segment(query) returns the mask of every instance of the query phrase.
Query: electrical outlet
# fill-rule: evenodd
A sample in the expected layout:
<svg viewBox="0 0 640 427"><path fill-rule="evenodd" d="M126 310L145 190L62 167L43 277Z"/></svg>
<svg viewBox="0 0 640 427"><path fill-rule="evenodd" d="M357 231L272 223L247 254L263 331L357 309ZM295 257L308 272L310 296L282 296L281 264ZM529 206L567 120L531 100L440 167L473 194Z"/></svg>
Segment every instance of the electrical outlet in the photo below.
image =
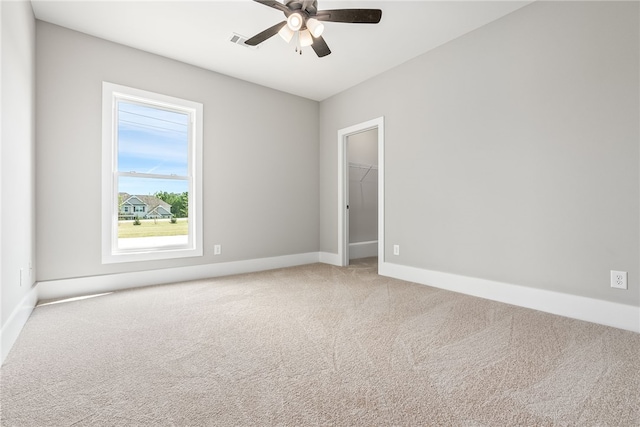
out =
<svg viewBox="0 0 640 427"><path fill-rule="evenodd" d="M394 255L399 256L400 252L399 245L393 245L393 253Z"/></svg>
<svg viewBox="0 0 640 427"><path fill-rule="evenodd" d="M623 289L627 289L627 272L619 271L611 271L611 281L610 285L612 288Z"/></svg>
<svg viewBox="0 0 640 427"><path fill-rule="evenodd" d="M221 245L214 245L214 255L220 255L221 253Z"/></svg>

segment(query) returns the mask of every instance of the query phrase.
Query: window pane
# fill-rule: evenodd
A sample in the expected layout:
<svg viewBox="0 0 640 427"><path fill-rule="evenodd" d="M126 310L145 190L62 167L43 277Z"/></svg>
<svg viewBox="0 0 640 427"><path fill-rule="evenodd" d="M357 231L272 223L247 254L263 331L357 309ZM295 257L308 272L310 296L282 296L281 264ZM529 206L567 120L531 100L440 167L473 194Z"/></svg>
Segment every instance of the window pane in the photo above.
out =
<svg viewBox="0 0 640 427"><path fill-rule="evenodd" d="M128 177L118 177L118 249L125 249L156 248L182 245L188 245L188 222L189 218L188 195L188 181L180 180Z"/></svg>
<svg viewBox="0 0 640 427"><path fill-rule="evenodd" d="M132 103L120 100L118 104L118 171L184 176L188 175L188 115L184 113L166 110Z"/></svg>

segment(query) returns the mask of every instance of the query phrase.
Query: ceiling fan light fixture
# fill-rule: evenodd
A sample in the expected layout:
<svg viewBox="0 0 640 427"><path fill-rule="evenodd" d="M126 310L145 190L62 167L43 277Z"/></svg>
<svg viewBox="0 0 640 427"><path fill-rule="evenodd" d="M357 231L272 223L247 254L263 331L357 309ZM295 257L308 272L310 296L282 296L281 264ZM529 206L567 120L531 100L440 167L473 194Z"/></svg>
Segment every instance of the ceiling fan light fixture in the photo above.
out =
<svg viewBox="0 0 640 427"><path fill-rule="evenodd" d="M278 33L289 44L297 35L295 51L302 54L302 47L311 46L319 59L332 53L322 35L324 30L324 22L336 22L356 24L378 24L382 17L382 9L342 9L318 10L317 4L319 0L252 0L283 13L287 19L266 29L245 41L246 45L257 46Z"/></svg>
<svg viewBox="0 0 640 427"><path fill-rule="evenodd" d="M310 46L313 44L313 39L311 34L309 30L305 28L305 30L299 32L300 45L301 47L305 47Z"/></svg>
<svg viewBox="0 0 640 427"><path fill-rule="evenodd" d="M307 20L306 24L312 35L316 38L320 37L323 33L324 29L324 24L321 23L321 22L314 18L311 18Z"/></svg>
<svg viewBox="0 0 640 427"><path fill-rule="evenodd" d="M292 31L296 31L300 30L303 24L303 18L301 14L299 13L292 13L287 19L287 25Z"/></svg>
<svg viewBox="0 0 640 427"><path fill-rule="evenodd" d="M286 25L282 27L278 33L285 42L289 43L292 39L295 33L287 26L289 25Z"/></svg>

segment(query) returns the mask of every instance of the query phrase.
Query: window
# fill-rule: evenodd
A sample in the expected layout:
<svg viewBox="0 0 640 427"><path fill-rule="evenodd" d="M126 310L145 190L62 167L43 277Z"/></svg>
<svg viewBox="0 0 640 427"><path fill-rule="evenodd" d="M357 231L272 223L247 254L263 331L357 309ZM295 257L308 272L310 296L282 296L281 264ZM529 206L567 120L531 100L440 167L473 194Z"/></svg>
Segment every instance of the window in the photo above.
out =
<svg viewBox="0 0 640 427"><path fill-rule="evenodd" d="M202 181L201 177L203 104L104 82L103 88L102 259L103 263L138 261L197 256L202 256Z"/></svg>

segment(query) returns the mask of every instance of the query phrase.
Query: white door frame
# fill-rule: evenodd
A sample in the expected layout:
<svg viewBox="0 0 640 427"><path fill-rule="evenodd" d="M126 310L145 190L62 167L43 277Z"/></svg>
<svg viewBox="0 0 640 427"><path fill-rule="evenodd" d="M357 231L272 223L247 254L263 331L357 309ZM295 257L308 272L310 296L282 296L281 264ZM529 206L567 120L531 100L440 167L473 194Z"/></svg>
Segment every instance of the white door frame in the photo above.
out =
<svg viewBox="0 0 640 427"><path fill-rule="evenodd" d="M348 167L347 138L352 135L377 128L378 154L378 248L378 266L384 262L384 169L384 117L381 117L345 128L338 131L338 255L341 267L349 265L349 237L348 226L349 228L347 207L348 203Z"/></svg>

